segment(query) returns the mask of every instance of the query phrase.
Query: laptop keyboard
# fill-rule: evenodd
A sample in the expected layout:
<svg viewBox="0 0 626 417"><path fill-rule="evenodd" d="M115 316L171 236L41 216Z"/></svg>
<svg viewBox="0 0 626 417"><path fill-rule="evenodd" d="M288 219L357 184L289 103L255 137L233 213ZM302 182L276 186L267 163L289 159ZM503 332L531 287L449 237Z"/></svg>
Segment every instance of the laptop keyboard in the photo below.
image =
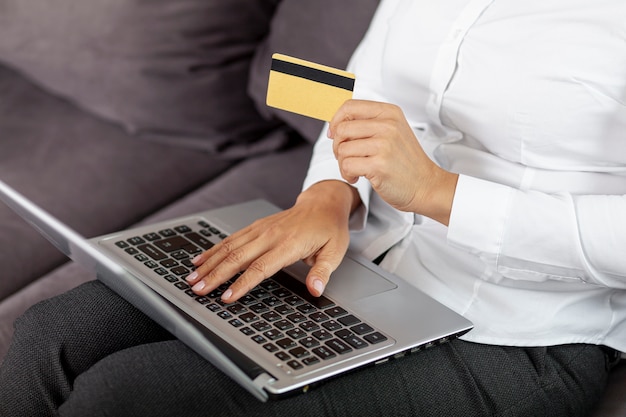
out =
<svg viewBox="0 0 626 417"><path fill-rule="evenodd" d="M388 340L384 334L360 319L325 296L313 297L301 282L282 271L265 280L235 303L227 304L221 301L221 295L238 276L234 277L205 296L196 295L184 279L194 268L191 259L196 255L212 247L211 239L223 239L227 235L204 221L199 221L196 229L183 225L116 241L115 245L131 257L153 271L164 280L215 315L229 324L267 352L272 354L290 371L304 371L314 365L345 356Z"/></svg>

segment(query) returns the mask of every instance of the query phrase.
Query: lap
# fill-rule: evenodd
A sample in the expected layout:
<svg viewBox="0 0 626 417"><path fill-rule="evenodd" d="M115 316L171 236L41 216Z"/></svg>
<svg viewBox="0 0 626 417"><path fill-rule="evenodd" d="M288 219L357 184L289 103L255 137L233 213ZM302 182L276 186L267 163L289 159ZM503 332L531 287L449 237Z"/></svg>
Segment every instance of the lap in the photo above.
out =
<svg viewBox="0 0 626 417"><path fill-rule="evenodd" d="M70 379L59 410L62 415L118 415L121 409L125 415L245 415L249 416L298 415L395 415L446 416L450 415L553 416L583 415L600 395L606 380L605 355L600 348L587 345L572 345L553 347L523 348L482 345L458 340L373 367L358 370L333 379L303 394L262 404L203 359L157 326L98 283L89 283L58 300L36 307L57 320L68 320L74 325L74 332L63 325L55 326L71 342L71 349L85 361ZM85 311L85 303L96 303ZM79 312L81 319L71 319Z"/></svg>

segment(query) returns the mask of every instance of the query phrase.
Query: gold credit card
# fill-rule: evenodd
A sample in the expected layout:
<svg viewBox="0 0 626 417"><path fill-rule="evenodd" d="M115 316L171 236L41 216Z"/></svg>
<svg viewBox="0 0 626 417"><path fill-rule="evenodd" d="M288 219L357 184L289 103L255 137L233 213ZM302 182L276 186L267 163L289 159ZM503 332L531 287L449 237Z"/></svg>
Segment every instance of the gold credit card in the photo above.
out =
<svg viewBox="0 0 626 417"><path fill-rule="evenodd" d="M354 74L341 70L281 54L273 54L268 86L266 102L269 106L329 122L341 105L347 100L351 99L355 81Z"/></svg>

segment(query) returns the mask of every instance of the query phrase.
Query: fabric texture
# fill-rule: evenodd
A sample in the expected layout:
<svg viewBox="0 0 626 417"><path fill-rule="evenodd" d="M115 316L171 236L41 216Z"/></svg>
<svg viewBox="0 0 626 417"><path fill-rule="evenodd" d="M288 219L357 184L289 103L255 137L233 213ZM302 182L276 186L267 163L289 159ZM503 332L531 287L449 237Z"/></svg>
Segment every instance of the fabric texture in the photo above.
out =
<svg viewBox="0 0 626 417"><path fill-rule="evenodd" d="M351 55L366 31L378 4L379 0L344 0L340 1L330 0L305 1L297 0L282 0L276 11L271 23L269 34L255 53L251 69L249 91L259 110L265 117L281 120L297 130L307 140L314 142L322 128L323 122L296 114L268 107L265 103L272 53L280 53L338 68L345 68Z"/></svg>
<svg viewBox="0 0 626 417"><path fill-rule="evenodd" d="M605 386L608 369L607 356L599 346L571 345L546 348L522 348L479 345L458 340L376 367L368 368L331 380L307 393L276 401L261 403L224 375L98 281L92 281L61 296L36 305L17 321L15 341L0 370L0 414L15 416L111 416L115 415L136 416L202 415L291 416L349 415L440 416L585 416Z"/></svg>
<svg viewBox="0 0 626 417"><path fill-rule="evenodd" d="M266 121L256 110L246 91L250 63L256 47L266 34L277 0L183 0L179 1L99 0L86 2L78 0L0 0L0 61L19 70L50 91L60 95L101 117L120 123L130 132L140 137L169 142L217 153L225 157L239 157L276 149L284 144L284 136L265 136L276 123Z"/></svg>

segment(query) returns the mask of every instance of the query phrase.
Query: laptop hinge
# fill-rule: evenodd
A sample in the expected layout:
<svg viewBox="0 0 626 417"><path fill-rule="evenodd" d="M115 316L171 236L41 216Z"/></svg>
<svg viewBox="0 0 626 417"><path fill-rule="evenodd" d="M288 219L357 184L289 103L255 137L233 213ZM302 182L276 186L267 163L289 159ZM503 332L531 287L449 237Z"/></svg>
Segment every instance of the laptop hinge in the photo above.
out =
<svg viewBox="0 0 626 417"><path fill-rule="evenodd" d="M267 373L262 373L256 377L253 381L253 384L259 388L263 390L269 385L275 382L277 380L276 379Z"/></svg>

